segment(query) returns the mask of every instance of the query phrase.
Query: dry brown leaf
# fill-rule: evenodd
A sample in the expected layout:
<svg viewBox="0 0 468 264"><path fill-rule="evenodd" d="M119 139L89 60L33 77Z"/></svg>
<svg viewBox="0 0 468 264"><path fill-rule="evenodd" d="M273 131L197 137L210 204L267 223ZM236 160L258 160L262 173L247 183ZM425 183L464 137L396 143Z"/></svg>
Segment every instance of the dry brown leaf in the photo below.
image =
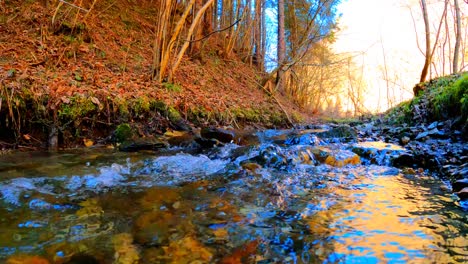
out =
<svg viewBox="0 0 468 264"><path fill-rule="evenodd" d="M95 104L99 106L100 104L100 102L98 98L94 97L90 97L91 101Z"/></svg>
<svg viewBox="0 0 468 264"><path fill-rule="evenodd" d="M70 103L70 99L68 97L64 96L63 96L60 98L63 103L68 104Z"/></svg>
<svg viewBox="0 0 468 264"><path fill-rule="evenodd" d="M94 145L94 142L92 140L88 139L83 139L83 142L86 147L90 147Z"/></svg>

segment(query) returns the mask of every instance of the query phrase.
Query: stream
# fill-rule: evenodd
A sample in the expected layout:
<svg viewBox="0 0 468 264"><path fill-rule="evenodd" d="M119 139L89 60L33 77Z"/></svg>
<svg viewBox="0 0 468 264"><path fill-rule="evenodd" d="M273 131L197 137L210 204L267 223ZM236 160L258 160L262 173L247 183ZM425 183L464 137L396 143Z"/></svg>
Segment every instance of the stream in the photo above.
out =
<svg viewBox="0 0 468 264"><path fill-rule="evenodd" d="M126 153L104 148L72 150L57 152L17 152L0 156L0 262L15 263L468 263L468 207L450 192L450 186L427 170L392 166L392 160L407 152L400 146L382 142L361 142L351 139L321 138L317 131L265 130L256 133L257 143L241 145L230 143L203 150L175 147L159 151ZM36 256L49 262L18 262L26 256Z"/></svg>

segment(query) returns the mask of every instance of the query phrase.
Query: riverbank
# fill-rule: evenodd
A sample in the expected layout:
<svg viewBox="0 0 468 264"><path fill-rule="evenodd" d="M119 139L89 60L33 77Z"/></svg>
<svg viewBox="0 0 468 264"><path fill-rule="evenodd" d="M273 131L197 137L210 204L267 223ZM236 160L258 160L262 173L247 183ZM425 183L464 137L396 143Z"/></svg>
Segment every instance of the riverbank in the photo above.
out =
<svg viewBox="0 0 468 264"><path fill-rule="evenodd" d="M49 149L80 147L96 143L105 143L119 125L127 124L141 137L160 135L171 130L190 130L195 127L224 126L235 128L258 127L288 127L293 122L307 121L308 117L297 108L288 98L263 88L265 73L260 71L251 63L244 61L235 52L228 55L218 51L220 41L225 41L216 34L207 39L206 44L196 56L184 57L172 82L159 82L152 79L153 55L151 34L148 27L156 18L146 15L151 9L143 9L126 2L116 2L109 6L99 2L94 7L94 13L86 18L78 21L71 19L63 8L55 17L56 7L38 2L9 1L3 4L0 25L0 148ZM124 16L118 10L127 10ZM51 17L56 18L55 24L51 22Z"/></svg>

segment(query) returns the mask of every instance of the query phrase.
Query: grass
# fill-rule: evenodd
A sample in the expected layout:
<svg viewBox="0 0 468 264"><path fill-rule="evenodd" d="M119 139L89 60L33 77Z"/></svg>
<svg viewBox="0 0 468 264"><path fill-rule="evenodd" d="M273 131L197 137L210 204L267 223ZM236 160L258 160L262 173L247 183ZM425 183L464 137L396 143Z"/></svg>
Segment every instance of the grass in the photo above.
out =
<svg viewBox="0 0 468 264"><path fill-rule="evenodd" d="M419 84L425 87L424 92L422 92L411 100L400 103L399 105L387 111L385 118L389 123L402 124L404 123L411 124L422 121L428 122L445 120L450 119L455 119L461 125L466 125L468 118L468 73L451 75L433 79L428 82Z"/></svg>

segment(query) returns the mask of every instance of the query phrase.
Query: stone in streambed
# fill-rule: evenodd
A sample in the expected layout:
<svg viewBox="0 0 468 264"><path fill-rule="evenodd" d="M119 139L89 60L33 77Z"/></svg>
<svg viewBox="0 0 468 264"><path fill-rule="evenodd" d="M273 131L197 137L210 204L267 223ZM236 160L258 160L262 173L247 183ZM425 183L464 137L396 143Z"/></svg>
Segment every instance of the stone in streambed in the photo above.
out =
<svg viewBox="0 0 468 264"><path fill-rule="evenodd" d="M403 136L400 140L400 143L403 145L407 145L409 143L410 139L411 138L407 136Z"/></svg>
<svg viewBox="0 0 468 264"><path fill-rule="evenodd" d="M205 139L215 139L223 143L229 143L233 141L234 139L234 132L227 130L219 128L205 127L207 128L202 128L200 132L201 137Z"/></svg>
<svg viewBox="0 0 468 264"><path fill-rule="evenodd" d="M435 138L444 139L449 137L444 133L444 132L437 129L438 128L436 128L431 129L431 130L419 133L416 137L415 140L418 140L423 139L428 137Z"/></svg>
<svg viewBox="0 0 468 264"><path fill-rule="evenodd" d="M195 137L192 132L184 131L166 131L166 133L164 133L164 137L167 142L172 146L186 147L190 147L194 141Z"/></svg>
<svg viewBox="0 0 468 264"><path fill-rule="evenodd" d="M156 150L165 148L169 147L167 143L162 141L155 138L139 138L141 139L129 140L128 140L124 142L119 146L119 150L125 152L135 152L149 150Z"/></svg>
<svg viewBox="0 0 468 264"><path fill-rule="evenodd" d="M71 257L72 258L68 261L64 263L66 264L99 264L99 262L94 256L82 254L78 254Z"/></svg>
<svg viewBox="0 0 468 264"><path fill-rule="evenodd" d="M464 200L468 199L468 187L466 187L464 188L458 192L455 193L459 196L460 199Z"/></svg>
<svg viewBox="0 0 468 264"><path fill-rule="evenodd" d="M356 144L352 147L352 151L357 154L364 159L365 164L390 165L393 160L397 159L401 156L406 153L406 149L403 148L397 145L380 141L368 141L366 142L361 142Z"/></svg>
<svg viewBox="0 0 468 264"><path fill-rule="evenodd" d="M326 147L318 147L312 150L313 155L314 153L314 158L320 162L336 167L342 167L348 165L356 165L361 163L360 157L356 154L348 150L333 149Z"/></svg>
<svg viewBox="0 0 468 264"><path fill-rule="evenodd" d="M462 190L463 189L468 187L468 178L464 178L466 179L461 179L456 181L452 184L452 188L454 192L457 192Z"/></svg>
<svg viewBox="0 0 468 264"><path fill-rule="evenodd" d="M347 125L343 125L335 127L334 127L328 130L321 132L320 132L315 135L322 139L339 139L339 141L343 141L350 140L352 141L357 140L357 133L354 129Z"/></svg>

